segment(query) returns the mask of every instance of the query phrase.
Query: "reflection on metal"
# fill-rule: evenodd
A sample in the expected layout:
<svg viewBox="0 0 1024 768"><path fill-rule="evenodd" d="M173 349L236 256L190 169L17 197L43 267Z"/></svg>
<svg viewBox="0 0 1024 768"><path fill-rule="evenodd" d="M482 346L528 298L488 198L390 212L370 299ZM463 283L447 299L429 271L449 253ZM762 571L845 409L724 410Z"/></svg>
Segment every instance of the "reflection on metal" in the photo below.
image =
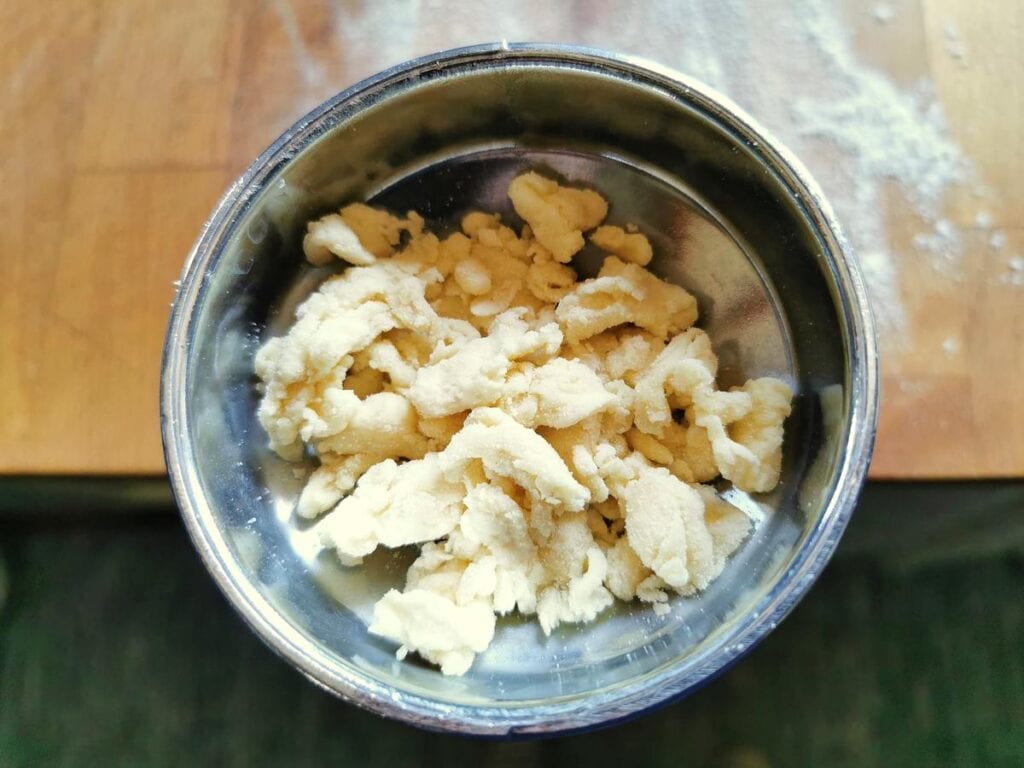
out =
<svg viewBox="0 0 1024 768"><path fill-rule="evenodd" d="M425 727L477 734L553 733L620 719L693 690L740 657L783 618L819 574L843 531L867 468L875 428L877 367L873 333L862 284L825 200L802 166L740 110L696 81L648 62L573 47L482 45L417 60L365 81L323 104L281 136L224 195L188 260L168 331L163 368L161 411L167 465L186 526L211 573L240 613L267 643L320 685L363 707ZM290 305L328 272L304 266L298 247L305 221L351 199L367 199L399 208L414 207L442 226L470 206L505 209L503 176L534 163L595 185L612 198L612 218L657 231L655 271L693 287L723 366L723 378L782 373L800 392L787 428L782 486L757 502L774 510L710 588L696 598L675 600L667 617L626 605L583 629L565 627L546 639L532 623L505 620L491 648L464 678L451 679L411 660L396 664L392 645L366 634L364 620L321 589L316 552L285 517L301 485L302 472L270 455L254 415L257 396L249 373L254 345L286 323ZM831 385L843 387L842 418L833 447L823 449L813 394ZM796 500L810 457L827 464L831 489L803 512ZM231 531L242 528L260 538L262 556L255 570L233 545Z"/></svg>
<svg viewBox="0 0 1024 768"><path fill-rule="evenodd" d="M838 440L842 437L844 425L844 403L842 386L837 383L823 387L818 393L818 398L821 416L820 422L822 435L821 443L799 488L798 497L799 506L805 513L812 514L816 509L820 509L835 481L835 472Z"/></svg>

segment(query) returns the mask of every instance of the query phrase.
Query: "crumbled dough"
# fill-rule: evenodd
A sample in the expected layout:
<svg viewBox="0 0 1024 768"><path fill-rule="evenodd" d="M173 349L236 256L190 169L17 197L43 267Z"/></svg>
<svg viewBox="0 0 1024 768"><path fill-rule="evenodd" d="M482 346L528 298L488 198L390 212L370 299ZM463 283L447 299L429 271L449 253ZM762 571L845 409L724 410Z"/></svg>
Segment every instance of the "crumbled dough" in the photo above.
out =
<svg viewBox="0 0 1024 768"><path fill-rule="evenodd" d="M309 223L303 242L303 250L308 262L317 265L329 264L333 255L353 265L368 265L377 260L375 256L364 248L358 237L339 214L330 214L320 219Z"/></svg>
<svg viewBox="0 0 1024 768"><path fill-rule="evenodd" d="M640 466L636 478L627 484L620 499L625 522L627 540L643 564L670 586L683 593L703 588L711 580L710 572L713 564L711 538L704 521L704 503L698 491L673 476L665 469Z"/></svg>
<svg viewBox="0 0 1024 768"><path fill-rule="evenodd" d="M455 279L461 289L467 294L474 296L480 296L490 292L493 284L490 272L480 260L470 257L456 264L454 270Z"/></svg>
<svg viewBox="0 0 1024 768"><path fill-rule="evenodd" d="M610 225L606 225L597 228L592 234L590 238L593 243L603 250L624 260L645 267L651 260L653 256L653 248L645 235L638 233L629 233L621 227Z"/></svg>
<svg viewBox="0 0 1024 768"><path fill-rule="evenodd" d="M407 571L404 591L391 590L376 604L370 631L399 644L399 658L411 650L451 675L464 674L493 638L496 617L513 611L535 616L545 634L563 623L590 622L616 600L649 602L657 615L668 611L670 594L691 595L707 587L751 531L746 514L720 499L706 483L721 475L746 491L768 491L779 482L784 421L790 412L791 390L776 379L756 379L727 392L716 388L717 360L707 335L695 327L697 303L684 288L664 282L644 268L652 259L652 244L632 226L603 225L608 205L596 192L563 186L534 172L513 179L508 194L525 225L518 233L495 214L476 211L463 216L459 231L439 239L413 211L402 218L357 202L309 223L302 247L308 260L320 266L338 257L352 266L327 280L300 306L290 331L265 343L254 360L263 396L257 413L273 449L288 460L300 460L310 448L320 458L296 504L296 515L317 521L319 537L347 565L356 565L376 548L420 545L420 554ZM597 277L579 282L571 263L589 231L592 244L608 254Z"/></svg>
<svg viewBox="0 0 1024 768"><path fill-rule="evenodd" d="M495 318L487 336L467 342L447 357L429 363L420 369L407 393L408 397L422 415L429 417L442 417L477 407L492 405L505 393L507 375L514 361L527 358L547 358L557 353L562 341L562 335L557 325L551 322L538 330L531 330L522 318L522 310L512 310Z"/></svg>
<svg viewBox="0 0 1024 768"><path fill-rule="evenodd" d="M553 504L570 511L582 510L590 499L589 492L575 480L568 468L551 445L534 431L523 426L498 408L482 408L471 412L463 428L453 437L444 451L438 454L441 469L449 480L456 481L463 477L466 465L472 462L479 462L486 477L491 480L502 477L511 479L537 502Z"/></svg>
<svg viewBox="0 0 1024 768"><path fill-rule="evenodd" d="M627 432L626 437L631 448L637 451L654 464L669 466L675 462L675 456L671 449L654 437L637 429L633 428Z"/></svg>
<svg viewBox="0 0 1024 768"><path fill-rule="evenodd" d="M720 498L712 487L700 484L697 489L705 503L705 523L711 536L713 556L712 578L718 575L724 567L727 557L739 547L749 534L751 529L751 520L739 509Z"/></svg>
<svg viewBox="0 0 1024 768"><path fill-rule="evenodd" d="M508 378L505 384L501 407L523 425L530 427L542 426L565 428L607 408L616 398L590 368L578 361L555 358L538 367L528 365Z"/></svg>
<svg viewBox="0 0 1024 768"><path fill-rule="evenodd" d="M605 331L588 339L583 345L609 380L621 380L631 387L635 387L638 376L647 371L665 345L664 341L643 330L630 326L622 326L616 329Z"/></svg>
<svg viewBox="0 0 1024 768"><path fill-rule="evenodd" d="M437 593L422 589L413 589L403 593L391 589L375 606L373 620L368 631L400 643L399 658L404 657L409 650L413 650L429 661L438 664L445 675L462 675L470 668L476 653L484 652L493 637L495 625L495 614L484 601L462 606Z"/></svg>
<svg viewBox="0 0 1024 768"><path fill-rule="evenodd" d="M326 518L320 529L322 539L348 559L360 558L373 552L380 544L390 548L436 540L450 533L459 522L464 492L460 486L445 479L437 453L399 465L392 459L384 460L367 470L360 479L354 492L340 501Z"/></svg>
<svg viewBox="0 0 1024 768"><path fill-rule="evenodd" d="M635 264L626 263L614 256L608 256L596 278L584 281L560 301L556 310L556 316L569 342L577 342L624 323L632 323L663 339L687 328L697 320L697 301L682 287L662 281L651 273Z"/></svg>
<svg viewBox="0 0 1024 768"><path fill-rule="evenodd" d="M783 382L769 377L749 381L741 388L729 393L706 394L695 401L696 424L706 428L720 473L742 490L750 492L767 492L778 484L781 467L781 450L784 420L791 412L792 390ZM744 395L745 399L727 400L728 395Z"/></svg>
<svg viewBox="0 0 1024 768"><path fill-rule="evenodd" d="M647 433L661 437L672 420L669 395L675 395L677 404L688 405L695 390L712 386L717 372L717 361L706 333L696 328L691 328L672 339L637 379L635 387L636 394L635 419L638 428Z"/></svg>
<svg viewBox="0 0 1024 768"><path fill-rule="evenodd" d="M529 225L537 241L552 254L555 260L566 264L584 245L582 232L592 229L602 222L607 214L607 203L601 196L591 190L575 189L563 186L534 172L530 172L519 176L509 185L508 193L516 211Z"/></svg>
<svg viewBox="0 0 1024 768"><path fill-rule="evenodd" d="M458 531L449 538L450 546L470 561L480 562L489 557L493 559L495 576L492 598L494 610L500 614L505 614L517 607L522 613L532 613L536 607L536 595L539 585L546 579L546 573L537 548L530 536L529 524L523 509L515 500L493 485L480 483L466 494L465 507Z"/></svg>
<svg viewBox="0 0 1024 768"><path fill-rule="evenodd" d="M572 288L576 282L576 272L570 267L547 258L535 262L527 269L526 288L538 299L543 302L558 303Z"/></svg>
<svg viewBox="0 0 1024 768"><path fill-rule="evenodd" d="M355 404L344 428L340 431L317 440L317 449L342 454L376 453L385 456L399 458L419 458L427 451L427 440L417 429L417 413L408 400L400 394L386 391L372 394L360 401L352 395Z"/></svg>
<svg viewBox="0 0 1024 768"><path fill-rule="evenodd" d="M359 203L355 203L347 206L341 210L340 215L344 222L355 234L365 249L377 258L384 258L391 255L395 247L400 241L402 230L408 228L406 223L387 212Z"/></svg>
<svg viewBox="0 0 1024 768"><path fill-rule="evenodd" d="M328 453L320 457L321 464L310 476L298 500L296 511L301 517L312 519L335 506L356 484L358 480L369 468L382 461L384 457L378 454L369 453L342 455Z"/></svg>
<svg viewBox="0 0 1024 768"><path fill-rule="evenodd" d="M285 336L269 340L256 354L255 371L263 383L264 395L257 414L270 438L271 447L286 459L300 458L303 442L341 434L359 409L358 395L343 385L357 354L391 329L404 328L423 334L433 349L461 345L480 334L467 323L438 315L426 301L424 281L385 261L366 266L351 268L341 275L329 279L296 310L296 322Z"/></svg>
<svg viewBox="0 0 1024 768"><path fill-rule="evenodd" d="M463 412L435 418L420 417L417 428L427 439L430 450L437 451L444 449L450 441L462 428L469 412Z"/></svg>
<svg viewBox="0 0 1024 768"><path fill-rule="evenodd" d="M720 474L716 464L713 450L705 428L695 425L685 426L674 421L667 425L661 438L655 438L643 432L645 439L655 441L671 452L673 458L672 462L666 462L671 472L684 482L693 483L701 483L714 479Z"/></svg>

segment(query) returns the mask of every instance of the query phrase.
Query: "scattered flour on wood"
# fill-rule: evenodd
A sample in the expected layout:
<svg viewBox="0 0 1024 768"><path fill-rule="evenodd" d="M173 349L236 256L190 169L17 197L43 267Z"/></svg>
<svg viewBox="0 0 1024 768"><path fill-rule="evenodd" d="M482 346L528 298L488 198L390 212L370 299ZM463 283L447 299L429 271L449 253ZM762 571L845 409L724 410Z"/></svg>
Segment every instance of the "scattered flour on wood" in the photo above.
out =
<svg viewBox="0 0 1024 768"><path fill-rule="evenodd" d="M958 28L954 23L947 23L944 28L945 48L949 55L960 62L962 67L967 65L967 50Z"/></svg>
<svg viewBox="0 0 1024 768"><path fill-rule="evenodd" d="M761 4L735 0L699 5L692 31L680 45L687 50L676 65L708 81L749 110L782 139L810 168L832 203L855 250L871 295L874 312L884 330L900 331L906 322L899 291L901 265L912 260L923 261L952 279L959 279L964 246L962 233L944 214L944 202L951 188L976 183L974 171L958 145L949 137L946 121L931 84L926 80L902 88L888 74L867 64L856 52L848 21L833 4L820 0L788 4L773 15L773 25L761 24ZM887 229L887 212L909 207L921 224L910 244L896 244ZM887 23L897 14L892 3L876 4L871 14L880 23ZM900 339L902 334L890 332L888 339Z"/></svg>
<svg viewBox="0 0 1024 768"><path fill-rule="evenodd" d="M999 278L999 283L1017 286L1024 285L1024 257L1019 256L1015 256L1009 259L1006 266L1008 271Z"/></svg>
<svg viewBox="0 0 1024 768"><path fill-rule="evenodd" d="M856 253L870 293L874 312L890 343L899 343L907 320L900 296L900 266L912 262L925 263L954 281L961 277L965 234L945 216L947 194L957 186L978 187L975 172L959 146L949 136L946 120L931 83L925 79L908 86L899 86L889 74L866 63L855 48L849 18L843 17L835 4L821 0L783 2L770 13L772 24L764 24L767 4L743 0L692 3L683 24L647 25L642 20L629 22L621 34L629 38L644 32L655 35L641 48L631 40L615 41L623 48L654 57L711 84L756 116L806 163L832 203ZM921 227L909 242L898 243L887 228L887 220L902 208L911 210ZM879 24L889 23L897 15L898 3L878 3L870 13ZM975 224L985 230L991 229L991 220L983 217ZM665 4L663 19L680 18ZM668 50L679 51L673 58L663 55ZM586 40L606 46L610 41ZM666 38L679 35L674 45Z"/></svg>
<svg viewBox="0 0 1024 768"><path fill-rule="evenodd" d="M858 13L865 14L871 34L890 36L885 45L900 44L895 26L909 10L897 0L877 2L845 15L836 3L825 0L699 0L681 5L673 0L652 0L631 13L616 15L614 24L598 21L579 23L580 3L537 4L533 13L524 13L521 3L497 2L481 15L470 0L401 0L401 15L387 4L363 4L358 12L337 15L347 40L367 40L365 45L349 43L342 55L345 72L367 74L411 56L443 48L489 40L559 40L645 56L698 78L734 99L791 148L822 185L858 255L876 315L889 343L898 342L906 319L899 292L901 267L911 263L926 264L953 281L961 277L966 235L945 216L944 202L952 188L962 186L979 194L979 209L989 197L961 149L950 137L943 111L929 82L897 83L891 74L867 63L852 35ZM908 208L916 216L921 228L898 242L887 229L887 219ZM957 25L947 22L940 44L966 67L967 49ZM978 242L998 250L1005 238L984 217L972 226ZM613 13L601 1L587 12ZM566 37L565 29L579 30Z"/></svg>
<svg viewBox="0 0 1024 768"><path fill-rule="evenodd" d="M895 15L895 11L892 6L886 3L877 3L873 9L872 14L874 18L878 23L883 24L888 23Z"/></svg>
<svg viewBox="0 0 1024 768"><path fill-rule="evenodd" d="M941 215L944 196L951 185L969 182L972 171L958 146L948 137L944 117L929 83L923 81L910 90L902 90L885 74L862 63L854 51L842 20L818 1L804 20L808 39L825 60L821 74L831 87L794 99L792 109L797 136L830 142L841 155L840 163L814 168L833 197L854 245L861 252L861 265L872 294L874 311L883 327L898 328L905 322L898 294L898 261L925 254L933 265L954 276L958 273L962 245L960 233ZM911 241L918 254L896 253L886 230L885 212L893 205L886 186L893 183L899 186L900 197L926 225Z"/></svg>

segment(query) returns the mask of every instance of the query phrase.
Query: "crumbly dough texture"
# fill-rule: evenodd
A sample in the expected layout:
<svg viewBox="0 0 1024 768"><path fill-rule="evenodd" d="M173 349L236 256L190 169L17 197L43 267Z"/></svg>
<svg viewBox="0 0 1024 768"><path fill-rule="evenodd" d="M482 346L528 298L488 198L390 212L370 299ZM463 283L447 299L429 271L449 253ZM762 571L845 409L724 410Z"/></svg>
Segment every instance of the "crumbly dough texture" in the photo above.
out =
<svg viewBox="0 0 1024 768"><path fill-rule="evenodd" d="M255 358L263 393L258 415L275 452L292 461L312 449L320 459L297 503L297 515L317 519L322 542L350 566L379 547L422 546L402 591L392 590L376 604L370 630L438 665L445 674L462 675L493 639L496 614L535 614L545 634L561 624L591 621L616 599L645 601L664 613L670 594L690 595L707 587L750 531L749 519L702 484L722 475L743 491L766 492L778 484L784 421L790 412L791 390L781 381L765 377L725 392L716 386L717 360L707 335L693 325L699 316L693 295L645 270L654 252L648 239L632 227L603 225L608 203L595 191L571 188L531 171L511 181L508 197L525 224L518 233L493 214L474 212L464 216L459 231L440 239L414 211L403 218L357 203L310 223L302 245L308 261L319 266L338 258L352 266L328 280L297 309L295 322L286 335L266 341ZM580 281L570 263L588 240L608 254L597 277Z"/></svg>

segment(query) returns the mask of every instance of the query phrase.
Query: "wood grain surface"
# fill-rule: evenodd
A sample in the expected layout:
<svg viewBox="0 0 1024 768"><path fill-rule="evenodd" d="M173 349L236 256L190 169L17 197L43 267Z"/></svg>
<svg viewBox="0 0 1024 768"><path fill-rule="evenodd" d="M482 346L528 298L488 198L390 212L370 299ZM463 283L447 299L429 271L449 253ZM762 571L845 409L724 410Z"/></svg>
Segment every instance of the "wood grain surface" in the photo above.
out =
<svg viewBox="0 0 1024 768"><path fill-rule="evenodd" d="M163 472L157 421L158 366L169 304L186 252L222 190L281 130L333 92L402 59L455 45L511 37L579 42L640 53L671 65L679 62L674 50L651 50L622 37L613 7L578 0L556 12L546 4L524 4L523 21L514 31L488 25L485 11L470 3L397 3L388 25L368 25L370 4L358 2L208 0L165 4L154 0L64 0L59 9L30 0L0 0L0 221L0 474L143 474ZM1024 375L1024 288L998 281L1009 252L1024 253L1024 110L1020 83L1024 81L1024 5L1006 2L976 4L953 0L909 0L899 4L901 22L914 28L894 41L873 34L863 4L845 4L864 59L894 74L926 72L933 80L954 135L992 192L992 223L1007 232L1009 243L1001 253L986 247L982 233L968 234L964 275L953 280L923 266L902 269L900 290L910 323L899 339L883 336L883 402L878 447L871 475L879 478L1024 476L1024 399L1018 395ZM942 35L952 19L972 55L970 67L947 54ZM913 218L894 204L890 220L893 243L907 243L916 230ZM966 195L953 203L951 217L969 227L977 204Z"/></svg>

